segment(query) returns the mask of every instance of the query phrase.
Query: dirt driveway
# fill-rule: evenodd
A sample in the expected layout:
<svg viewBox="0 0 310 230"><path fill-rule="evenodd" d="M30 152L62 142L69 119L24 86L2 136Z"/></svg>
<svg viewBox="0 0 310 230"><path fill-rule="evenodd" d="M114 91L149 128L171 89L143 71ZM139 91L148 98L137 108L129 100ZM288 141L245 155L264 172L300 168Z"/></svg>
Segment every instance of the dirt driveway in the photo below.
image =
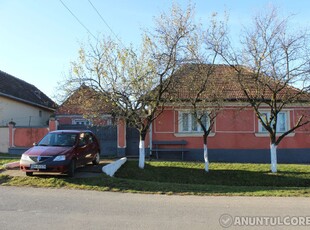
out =
<svg viewBox="0 0 310 230"><path fill-rule="evenodd" d="M99 165L92 166L94 165L90 164L89 164L84 167L81 167L76 169L75 178L84 178L95 177L99 176L103 173L102 171L102 167L112 162L112 160L101 160ZM0 172L0 174L3 174L16 177L14 176L26 177L26 174L17 168L12 168L14 169L7 169ZM41 174L38 172L39 173L34 173L34 176L39 175L62 175L63 174L55 173L41 173Z"/></svg>

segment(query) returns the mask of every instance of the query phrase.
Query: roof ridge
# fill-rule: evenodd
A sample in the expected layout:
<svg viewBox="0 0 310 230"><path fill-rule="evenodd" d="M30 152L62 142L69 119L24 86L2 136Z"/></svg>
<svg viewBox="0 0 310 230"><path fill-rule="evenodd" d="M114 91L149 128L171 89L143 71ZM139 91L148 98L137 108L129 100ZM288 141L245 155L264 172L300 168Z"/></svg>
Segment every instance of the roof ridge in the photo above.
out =
<svg viewBox="0 0 310 230"><path fill-rule="evenodd" d="M1 72L9 76L10 77L14 78L25 83L26 84L30 85L38 89L39 90L36 86L30 83L25 81L25 80L22 79L12 75L4 71L0 70L0 72Z"/></svg>

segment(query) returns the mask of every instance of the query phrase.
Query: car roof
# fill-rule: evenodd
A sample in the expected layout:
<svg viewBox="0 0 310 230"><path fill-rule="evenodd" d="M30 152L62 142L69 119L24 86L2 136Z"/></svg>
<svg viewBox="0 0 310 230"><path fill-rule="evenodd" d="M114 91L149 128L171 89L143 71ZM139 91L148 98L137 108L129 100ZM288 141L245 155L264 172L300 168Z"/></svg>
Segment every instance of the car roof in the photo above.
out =
<svg viewBox="0 0 310 230"><path fill-rule="evenodd" d="M55 130L57 131L52 131L49 133L78 133L76 134L80 133L84 133L86 132L89 133L93 133L89 130Z"/></svg>

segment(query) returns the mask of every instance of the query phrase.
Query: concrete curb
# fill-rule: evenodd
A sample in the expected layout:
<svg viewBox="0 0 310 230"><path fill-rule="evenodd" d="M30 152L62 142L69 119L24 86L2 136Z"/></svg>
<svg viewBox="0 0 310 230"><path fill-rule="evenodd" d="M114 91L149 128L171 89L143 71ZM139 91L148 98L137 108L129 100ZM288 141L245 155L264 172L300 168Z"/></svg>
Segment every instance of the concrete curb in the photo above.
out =
<svg viewBox="0 0 310 230"><path fill-rule="evenodd" d="M102 172L103 172L109 176L113 177L116 172L127 160L127 159L128 158L124 157L120 159L107 165L103 167L102 168Z"/></svg>
<svg viewBox="0 0 310 230"><path fill-rule="evenodd" d="M10 169L19 168L20 167L20 163L18 160L17 162L13 162L9 163L3 165L5 169Z"/></svg>

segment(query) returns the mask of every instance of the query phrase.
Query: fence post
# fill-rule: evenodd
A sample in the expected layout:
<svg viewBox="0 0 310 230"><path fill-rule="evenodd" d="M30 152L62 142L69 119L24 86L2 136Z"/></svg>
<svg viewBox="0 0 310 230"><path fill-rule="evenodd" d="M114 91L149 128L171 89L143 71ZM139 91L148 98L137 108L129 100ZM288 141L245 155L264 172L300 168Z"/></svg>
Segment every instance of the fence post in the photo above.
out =
<svg viewBox="0 0 310 230"><path fill-rule="evenodd" d="M49 129L50 133L52 131L54 131L58 129L58 121L53 117L52 116L49 120Z"/></svg>
<svg viewBox="0 0 310 230"><path fill-rule="evenodd" d="M8 125L9 129L9 147L12 148L10 147L15 147L14 144L14 128L16 123L12 121L11 122L10 121Z"/></svg>
<svg viewBox="0 0 310 230"><path fill-rule="evenodd" d="M117 156L120 157L124 157L126 152L126 122L124 118L119 118L117 124L117 147L118 145L117 152Z"/></svg>

